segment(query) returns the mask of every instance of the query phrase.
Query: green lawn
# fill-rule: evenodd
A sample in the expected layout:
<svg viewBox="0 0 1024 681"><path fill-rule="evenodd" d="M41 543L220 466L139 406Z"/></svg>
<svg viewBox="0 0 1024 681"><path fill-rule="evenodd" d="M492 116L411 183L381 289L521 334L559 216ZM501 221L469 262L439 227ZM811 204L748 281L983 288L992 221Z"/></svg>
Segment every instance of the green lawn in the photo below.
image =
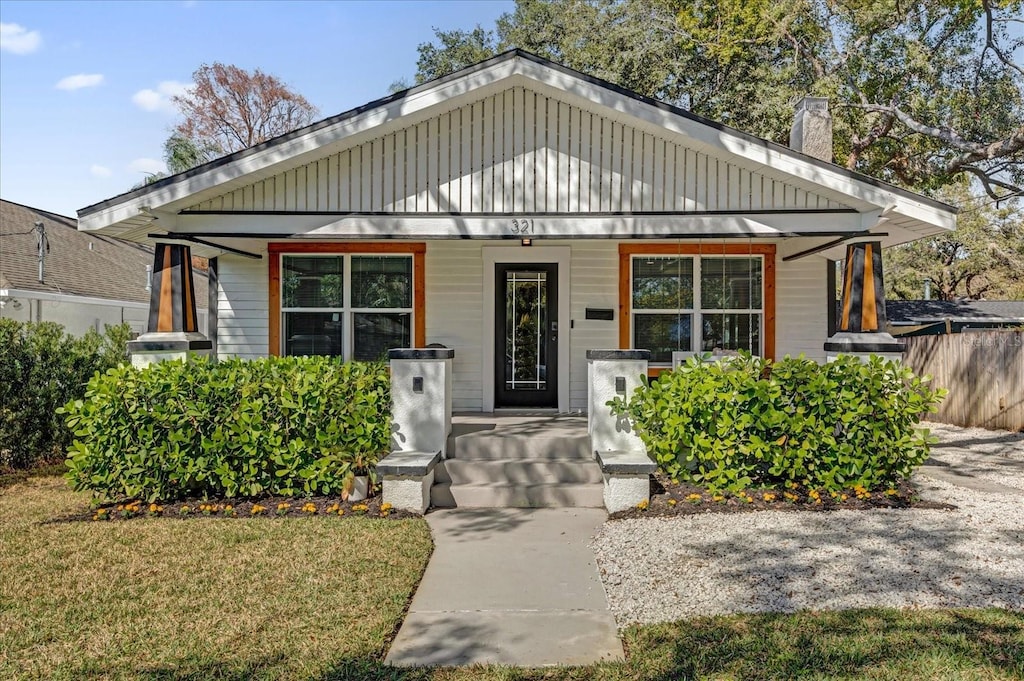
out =
<svg viewBox="0 0 1024 681"><path fill-rule="evenodd" d="M68 491L59 478L37 478L0 490L0 678L200 680L217 679L364 679L415 681L590 679L613 681L668 681L678 679L1024 679L1024 613L1001 611L902 611L882 610L704 618L665 625L637 627L625 631L628 661L589 667L527 670L507 668L396 670L379 662L430 553L429 531L422 521L387 521L358 518L220 519L147 519L124 522L48 523L52 518L81 509L86 497Z"/></svg>

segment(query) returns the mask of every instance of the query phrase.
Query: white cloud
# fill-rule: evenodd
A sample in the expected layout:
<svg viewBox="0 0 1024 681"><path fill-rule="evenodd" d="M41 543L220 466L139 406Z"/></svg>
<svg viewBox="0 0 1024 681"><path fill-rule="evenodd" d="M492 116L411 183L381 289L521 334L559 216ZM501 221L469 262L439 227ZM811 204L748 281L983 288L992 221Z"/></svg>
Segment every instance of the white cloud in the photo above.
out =
<svg viewBox="0 0 1024 681"><path fill-rule="evenodd" d="M132 96L132 101L143 110L173 112L174 106L171 97L184 94L192 87L192 83L183 83L176 81L164 81L159 83L155 89L144 89L137 92Z"/></svg>
<svg viewBox="0 0 1024 681"><path fill-rule="evenodd" d="M134 173L139 173L152 174L166 172L166 168L164 162L159 160L144 157L135 159L129 164L128 169Z"/></svg>
<svg viewBox="0 0 1024 681"><path fill-rule="evenodd" d="M32 53L38 49L42 42L40 33L36 31L30 31L21 25L13 23L0 23L0 50L4 50L21 55Z"/></svg>
<svg viewBox="0 0 1024 681"><path fill-rule="evenodd" d="M104 76L101 74L75 74L62 79L55 85L56 89L66 90L71 91L79 89L98 86L104 82Z"/></svg>
<svg viewBox="0 0 1024 681"><path fill-rule="evenodd" d="M97 164L90 165L89 171L92 176L99 178L105 178L110 177L112 173L111 169L105 166Z"/></svg>

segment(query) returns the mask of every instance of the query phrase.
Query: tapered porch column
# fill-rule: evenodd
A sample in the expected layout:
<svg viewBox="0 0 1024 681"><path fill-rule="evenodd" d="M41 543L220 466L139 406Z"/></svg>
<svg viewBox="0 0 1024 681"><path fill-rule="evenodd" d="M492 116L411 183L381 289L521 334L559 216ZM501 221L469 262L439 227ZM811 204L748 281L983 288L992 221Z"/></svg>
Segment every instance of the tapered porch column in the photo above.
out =
<svg viewBox="0 0 1024 681"><path fill-rule="evenodd" d="M196 305L190 247L181 244L158 243L154 253L153 277L147 333L128 343L128 349L133 366L142 367L155 362L171 359L182 359L194 355L209 355L213 345L198 329Z"/></svg>
<svg viewBox="0 0 1024 681"><path fill-rule="evenodd" d="M837 332L825 342L824 348L828 359L833 360L840 354L851 354L865 359L873 355L878 355L889 359L900 360L905 346L886 331L887 323L885 302L881 243L876 241L848 245L843 279L842 302L837 323Z"/></svg>

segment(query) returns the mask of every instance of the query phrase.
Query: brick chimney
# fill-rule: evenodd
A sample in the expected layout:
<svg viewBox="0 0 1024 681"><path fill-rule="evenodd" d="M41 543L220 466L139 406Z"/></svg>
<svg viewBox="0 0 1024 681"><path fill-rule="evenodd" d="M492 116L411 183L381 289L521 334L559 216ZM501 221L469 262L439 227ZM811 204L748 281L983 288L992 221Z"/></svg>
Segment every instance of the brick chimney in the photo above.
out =
<svg viewBox="0 0 1024 681"><path fill-rule="evenodd" d="M833 161L833 133L832 118L829 112L827 98L805 96L797 105L790 135L790 148L794 150L828 162Z"/></svg>

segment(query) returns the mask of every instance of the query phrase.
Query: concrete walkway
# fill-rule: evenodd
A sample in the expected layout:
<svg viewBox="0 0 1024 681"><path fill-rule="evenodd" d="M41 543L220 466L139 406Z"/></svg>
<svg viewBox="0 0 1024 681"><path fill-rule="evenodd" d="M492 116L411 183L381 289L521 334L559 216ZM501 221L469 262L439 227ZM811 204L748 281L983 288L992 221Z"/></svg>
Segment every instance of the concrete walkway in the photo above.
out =
<svg viewBox="0 0 1024 681"><path fill-rule="evenodd" d="M395 666L452 666L478 663L529 666L588 664L599 660L622 659L623 651L589 543L607 517L602 509L568 508L564 509L458 509L432 512L428 517L436 547L403 624L385 660Z"/></svg>

